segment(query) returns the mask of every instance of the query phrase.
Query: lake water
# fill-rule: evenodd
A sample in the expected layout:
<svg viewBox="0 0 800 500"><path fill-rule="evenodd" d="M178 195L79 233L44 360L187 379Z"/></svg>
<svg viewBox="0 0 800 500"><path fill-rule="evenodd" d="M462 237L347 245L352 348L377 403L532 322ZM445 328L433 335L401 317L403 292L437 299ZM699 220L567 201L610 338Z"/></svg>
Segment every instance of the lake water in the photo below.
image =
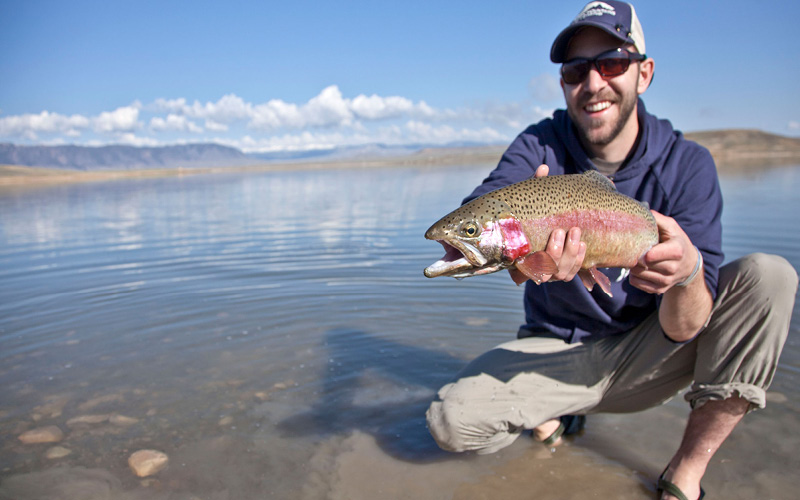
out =
<svg viewBox="0 0 800 500"><path fill-rule="evenodd" d="M653 481L678 446L688 409L682 398L639 414L590 416L586 432L553 452L525 437L494 456L454 455L439 451L425 429L424 412L435 391L473 357L513 337L522 319L521 292L504 273L460 281L423 278L422 269L442 255L440 246L421 237L427 227L454 206L489 172L489 165L433 168L352 169L190 176L3 191L0 199L0 498L163 499L338 499L651 498ZM789 338L765 410L749 415L715 457L703 485L712 497L789 499L800 489L798 446L800 442L800 320L796 304ZM757 250L781 254L800 269L800 169L798 165L723 177L726 261ZM126 464L131 452L153 448L169 454L169 467L150 478L138 479ZM46 458L54 444L23 444L17 437L30 429L52 425L61 428L66 457Z"/></svg>

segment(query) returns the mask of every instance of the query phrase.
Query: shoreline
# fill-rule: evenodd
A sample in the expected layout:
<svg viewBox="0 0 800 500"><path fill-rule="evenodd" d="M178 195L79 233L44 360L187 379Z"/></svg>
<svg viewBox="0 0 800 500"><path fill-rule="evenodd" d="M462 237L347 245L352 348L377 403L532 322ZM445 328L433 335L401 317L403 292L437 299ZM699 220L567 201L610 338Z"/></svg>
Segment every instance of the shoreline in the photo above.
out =
<svg viewBox="0 0 800 500"><path fill-rule="evenodd" d="M82 182L98 182L115 180L157 178L175 176L180 177L192 175L252 173L347 168L439 167L485 164L490 167L496 165L507 147L503 145L459 148L431 148L407 155L330 160L277 162L230 166L141 168L121 170L74 170L13 165L0 165L0 191L22 187L48 186ZM730 143L716 140L705 133L689 133L686 137L699 143L710 150L720 172L740 173L755 167L759 170L800 164L800 150L780 148L770 148L768 144L760 147L731 147Z"/></svg>
<svg viewBox="0 0 800 500"><path fill-rule="evenodd" d="M201 167L183 167L145 168L122 170L95 170L91 171L9 165L0 165L0 189L7 187L34 186L81 182L93 182L126 179L133 179L210 174L223 174L273 172L296 170L312 170L346 168L436 167L441 166L454 166L470 164L497 164L507 145L466 148L425 149L413 154L387 157L373 157L342 160L327 160L263 163L248 165Z"/></svg>

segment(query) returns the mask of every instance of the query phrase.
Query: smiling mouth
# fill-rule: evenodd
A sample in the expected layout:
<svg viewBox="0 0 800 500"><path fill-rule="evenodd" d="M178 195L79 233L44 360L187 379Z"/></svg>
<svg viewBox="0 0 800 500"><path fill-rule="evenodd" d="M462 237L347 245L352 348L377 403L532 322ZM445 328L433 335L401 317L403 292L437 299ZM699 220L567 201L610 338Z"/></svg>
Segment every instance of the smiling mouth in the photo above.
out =
<svg viewBox="0 0 800 500"><path fill-rule="evenodd" d="M593 113L602 111L609 108L613 104L609 101L600 101L602 102L591 103L586 105L583 109L588 112Z"/></svg>

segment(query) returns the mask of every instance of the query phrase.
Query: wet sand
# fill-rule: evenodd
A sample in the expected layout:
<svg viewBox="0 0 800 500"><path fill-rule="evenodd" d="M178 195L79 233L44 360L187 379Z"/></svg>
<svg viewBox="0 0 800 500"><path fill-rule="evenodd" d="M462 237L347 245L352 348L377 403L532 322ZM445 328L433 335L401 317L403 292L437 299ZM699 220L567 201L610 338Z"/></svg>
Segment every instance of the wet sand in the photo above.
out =
<svg viewBox="0 0 800 500"><path fill-rule="evenodd" d="M676 405L627 416L592 415L587 431L552 452L525 435L507 449L490 456L439 456L434 460L404 460L390 454L371 433L356 430L319 439L306 439L307 446L299 447L295 437L285 438L268 431L247 430L246 422L234 417L231 427L182 441L178 435L159 443L170 448L170 467L153 477L139 480L123 464L127 450L121 449L91 461L89 453L36 468L34 472L6 475L0 484L0 499L68 498L94 499L257 498L371 500L376 498L490 500L498 498L544 499L616 498L621 499L653 498L653 481L667 460L681 432L687 411ZM748 418L715 458L703 484L713 497L737 499L766 498L791 499L800 485L794 454L794 443L788 444L786 438L798 430L794 427L777 429L774 417ZM103 431L95 431L96 442L102 442Z"/></svg>

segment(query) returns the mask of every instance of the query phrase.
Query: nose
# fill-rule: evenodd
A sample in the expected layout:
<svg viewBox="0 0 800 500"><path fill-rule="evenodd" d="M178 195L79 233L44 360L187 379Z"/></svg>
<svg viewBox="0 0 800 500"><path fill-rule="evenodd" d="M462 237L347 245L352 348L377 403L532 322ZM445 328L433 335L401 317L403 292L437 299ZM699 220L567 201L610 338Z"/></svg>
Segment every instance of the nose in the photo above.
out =
<svg viewBox="0 0 800 500"><path fill-rule="evenodd" d="M606 81L598 71L596 67L592 67L583 82L584 89L591 93L595 93L604 87L607 83Z"/></svg>

